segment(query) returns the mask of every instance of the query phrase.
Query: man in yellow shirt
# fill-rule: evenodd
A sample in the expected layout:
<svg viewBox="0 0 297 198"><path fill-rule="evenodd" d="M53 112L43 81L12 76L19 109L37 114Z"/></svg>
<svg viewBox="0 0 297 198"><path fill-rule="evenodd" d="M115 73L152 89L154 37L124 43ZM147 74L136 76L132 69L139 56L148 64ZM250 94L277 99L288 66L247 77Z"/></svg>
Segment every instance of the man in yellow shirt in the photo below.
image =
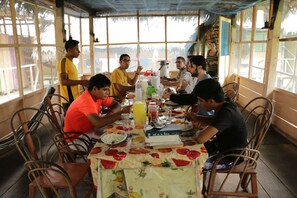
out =
<svg viewBox="0 0 297 198"><path fill-rule="evenodd" d="M79 56L80 52L79 48L78 46L79 42L71 39L71 40L66 41L65 45L66 53L65 57L58 63L58 70L59 78L60 92L62 96L69 100L69 104L68 102L62 99L62 103L65 110L67 110L69 106L80 94L79 87L78 85L87 86L88 84L88 80L78 80L78 72L76 67L73 62L73 58L77 58Z"/></svg>
<svg viewBox="0 0 297 198"><path fill-rule="evenodd" d="M116 96L120 98L122 100L124 99L127 93L127 91L134 90L135 90L135 84L140 73L142 69L142 66L138 66L136 70L135 75L133 79L129 77L126 71L129 67L130 63L130 56L127 54L122 54L119 60L120 66L111 73L111 82L112 82L110 90L110 96Z"/></svg>

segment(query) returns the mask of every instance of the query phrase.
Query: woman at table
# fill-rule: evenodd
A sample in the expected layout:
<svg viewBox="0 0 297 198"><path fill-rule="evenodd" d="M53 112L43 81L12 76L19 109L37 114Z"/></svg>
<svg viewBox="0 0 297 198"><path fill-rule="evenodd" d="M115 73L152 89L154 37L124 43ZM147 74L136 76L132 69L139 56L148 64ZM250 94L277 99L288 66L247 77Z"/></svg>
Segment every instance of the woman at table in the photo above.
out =
<svg viewBox="0 0 297 198"><path fill-rule="evenodd" d="M206 148L211 148L214 150L210 151L208 149L210 156L207 161L204 168L208 169L211 167L214 160L219 154L223 153L227 150L234 148L244 148L247 144L247 129L243 118L241 113L234 102L224 100L224 94L223 90L218 81L211 79L207 79L202 81L196 86L195 91L198 95L198 104L202 106L205 110L209 111L214 110L214 117L206 122L206 119L197 117L197 115L193 114L187 115L190 120L194 122L199 122L205 126L202 130L196 133L196 139L198 143L205 144ZM211 141L214 136L217 137L212 141Z"/></svg>
<svg viewBox="0 0 297 198"><path fill-rule="evenodd" d="M119 103L115 101L108 97L111 83L109 79L105 75L101 74L98 74L90 78L89 82L88 89L75 100L70 106L66 114L64 125L64 132L80 132L85 133L91 137L91 138L95 136L94 132L99 129L121 118L121 113L129 113L131 109L131 106L127 106L122 109ZM102 117L100 117L101 106L109 107L110 111L109 113ZM73 135L72 137L76 138L78 136Z"/></svg>

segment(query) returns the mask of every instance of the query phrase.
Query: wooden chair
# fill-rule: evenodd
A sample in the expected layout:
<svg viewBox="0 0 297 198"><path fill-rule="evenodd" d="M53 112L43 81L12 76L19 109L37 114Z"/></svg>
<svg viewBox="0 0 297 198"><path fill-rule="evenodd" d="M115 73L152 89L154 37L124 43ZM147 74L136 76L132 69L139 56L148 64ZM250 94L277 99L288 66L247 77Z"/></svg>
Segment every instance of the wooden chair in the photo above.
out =
<svg viewBox="0 0 297 198"><path fill-rule="evenodd" d="M65 144L67 144L67 142L71 142L75 139L79 140L87 149L88 152L86 153L87 155L92 148L95 141L96 140L93 140L87 135L81 132L64 132L63 127L64 129L64 121L66 112L61 103L59 102L62 98L67 99L62 96L58 94L53 94L53 97L58 97L59 101L58 102L52 102L52 101L49 96L45 98L45 102L47 103L48 109L47 107L47 112L50 118L49 121L53 128L55 128L56 135L55 139L57 140L64 137ZM73 137L73 135L77 136L81 136L78 138ZM79 148L74 148L78 151L82 149Z"/></svg>
<svg viewBox="0 0 297 198"><path fill-rule="evenodd" d="M235 82L232 82L228 83L223 86L222 86L225 96L225 98L230 100L234 102L235 102L239 92L239 84Z"/></svg>
<svg viewBox="0 0 297 198"><path fill-rule="evenodd" d="M204 196L208 198L216 196L256 197L258 197L257 180L256 174L257 161L259 157L260 152L256 150L247 148L240 149L233 149L231 150L238 152L236 153L227 154L217 158L212 167L208 181L205 179L206 173L204 173L204 187L208 186L206 190L202 192ZM246 191L241 189L241 185L244 179L245 181L247 174L251 179L251 192ZM234 163L227 164L225 163L226 159L231 157L234 159ZM239 175L239 178L234 176Z"/></svg>
<svg viewBox="0 0 297 198"><path fill-rule="evenodd" d="M219 158L215 161L212 169L210 172L210 178L207 182L207 180L204 173L204 189L203 189L205 197L212 197L213 195L232 196L258 197L257 185L256 168L256 162L258 158L258 150L262 143L271 123L274 109L272 102L268 99L264 97L256 97L246 104L241 111L246 123L249 132L248 143L245 149L241 149L242 151L239 155L235 155L237 162L241 157L246 160L239 164L234 163L231 168L227 168L226 170L216 170L216 166L224 160L225 156ZM224 181L227 180L231 174L237 174L239 177L239 182L237 187L231 191L226 192L222 190L226 182ZM224 179L219 189L214 189L216 177L220 173L228 175ZM244 191L239 191L239 185L243 190ZM251 186L251 191L249 194L249 186ZM237 148L233 148L232 150L238 150ZM244 167L243 164L249 165ZM242 156L246 155L247 157Z"/></svg>
<svg viewBox="0 0 297 198"><path fill-rule="evenodd" d="M75 188L80 184L81 184L84 178L90 171L90 167L89 163L67 163L61 162L61 155L60 149L56 147L56 142L51 140L52 133L52 129L49 124L43 121L47 119L39 120L30 120L30 122L36 121L40 127L35 130L29 130L28 125L29 121L27 121L26 116L40 110L33 108L24 108L14 113L11 120L11 126L14 133L14 142L19 152L25 161L25 168L27 169L30 182L29 187L29 197L35 197L36 187L43 197L60 197L66 195L61 195L61 189L66 190L69 194L70 197L78 197ZM90 190L86 193L89 198L92 192L95 197L94 187L91 179L89 182ZM21 129L25 134L21 137L15 133ZM43 113L43 117L48 117L47 113Z"/></svg>
<svg viewBox="0 0 297 198"><path fill-rule="evenodd" d="M228 83L223 86L222 86L226 100L230 100L234 102L235 102L236 99L239 93L239 84L235 82L232 82ZM190 105L187 109L186 112L198 112L199 109L198 104L192 104L194 105Z"/></svg>
<svg viewBox="0 0 297 198"><path fill-rule="evenodd" d="M272 121L272 116L274 111L274 107L273 104L268 98L264 97L256 97L249 102L243 107L241 111L244 118L249 132L248 147L254 149L259 149L270 126Z"/></svg>

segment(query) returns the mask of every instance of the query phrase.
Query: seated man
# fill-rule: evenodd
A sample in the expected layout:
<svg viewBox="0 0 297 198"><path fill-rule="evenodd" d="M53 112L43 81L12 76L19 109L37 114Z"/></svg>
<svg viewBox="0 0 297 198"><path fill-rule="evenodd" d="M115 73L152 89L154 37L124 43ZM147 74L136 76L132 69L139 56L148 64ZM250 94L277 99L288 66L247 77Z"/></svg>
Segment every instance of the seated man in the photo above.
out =
<svg viewBox="0 0 297 198"><path fill-rule="evenodd" d="M132 79L127 75L126 69L128 69L130 64L130 56L127 54L122 54L119 60L120 66L111 73L111 83L110 94L111 96L115 96L121 99L122 100L124 99L127 93L127 91L134 90L135 90L135 84L140 73L142 69L142 66L138 66L136 70L134 78Z"/></svg>
<svg viewBox="0 0 297 198"><path fill-rule="evenodd" d="M186 62L185 64L185 59L182 57L177 57L176 60L176 67L179 71L179 72L176 78L173 78L161 77L161 83L165 86L169 86L180 87L181 84L183 80L187 81L187 82L189 81L191 77L191 73L187 71Z"/></svg>
<svg viewBox="0 0 297 198"><path fill-rule="evenodd" d="M205 79L211 78L211 76L206 73L206 61L204 57L200 55L196 56L193 56L190 60L190 66L188 67L189 71L190 72L192 77L198 77L197 84L201 81ZM195 87L194 90L189 94L171 94L170 96L170 100L176 103L178 103L184 105L191 105L196 103L197 102L197 98L195 94L194 93Z"/></svg>
<svg viewBox="0 0 297 198"><path fill-rule="evenodd" d="M206 73L206 61L204 57L200 55L197 56L193 56L190 60L190 64L188 68L192 76L193 77L197 77L197 82L196 87L199 82L212 77ZM184 105L193 105L197 103L197 97L194 92L195 88L194 89L190 94L169 94L170 100L176 103ZM201 106L198 105L197 108L198 114L208 116L214 115L212 111L209 112L204 110Z"/></svg>
<svg viewBox="0 0 297 198"><path fill-rule="evenodd" d="M66 114L64 125L64 132L80 132L88 134L91 138L95 135L94 132L98 129L112 123L117 120L121 118L121 113L129 113L131 109L131 106L124 107L122 110L120 104L108 97L109 93L110 85L110 81L107 77L102 74L98 74L92 77L91 77L89 81L88 90L84 91L70 106ZM99 116L101 110L101 106L106 106L110 108L110 112L103 117Z"/></svg>
<svg viewBox="0 0 297 198"><path fill-rule="evenodd" d="M225 152L229 149L236 148L242 148L246 147L247 143L247 130L246 125L241 113L234 102L224 100L224 93L222 88L217 80L211 79L207 79L202 81L196 86L195 91L198 96L198 104L202 106L205 110L209 111L214 110L214 117L206 123L204 118L200 118L195 115L188 115L188 118L194 122L199 122L203 125L207 125L203 129L196 133L196 139L198 143L202 144L206 144L206 148L212 147L213 148L217 147L217 151L211 151L210 156L206 164L205 168L208 169L211 167L212 163L218 154ZM215 141L209 141L215 136L216 136ZM212 154L216 154L213 157Z"/></svg>
<svg viewBox="0 0 297 198"><path fill-rule="evenodd" d="M188 72L190 72L192 77L191 77L189 81L185 80L182 80L180 87L177 91L179 93L190 94L193 90L195 86L196 85L198 80L197 76L193 76L191 72L191 66L190 59L195 56L193 55L189 55L187 56L186 67Z"/></svg>

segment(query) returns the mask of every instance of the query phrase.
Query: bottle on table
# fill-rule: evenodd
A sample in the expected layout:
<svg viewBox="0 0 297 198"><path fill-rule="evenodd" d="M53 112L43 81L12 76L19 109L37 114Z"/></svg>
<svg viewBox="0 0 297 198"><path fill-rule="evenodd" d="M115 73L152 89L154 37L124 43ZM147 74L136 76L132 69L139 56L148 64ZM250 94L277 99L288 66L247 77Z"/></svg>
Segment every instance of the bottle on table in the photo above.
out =
<svg viewBox="0 0 297 198"><path fill-rule="evenodd" d="M158 116L158 107L156 103L157 102L150 102L148 106L149 122L157 122Z"/></svg>
<svg viewBox="0 0 297 198"><path fill-rule="evenodd" d="M146 123L146 112L147 112L146 108L146 104L142 97L143 97L142 92L142 87L141 82L139 82L136 84L135 91L135 97L133 105L134 125L143 125L143 127Z"/></svg>

